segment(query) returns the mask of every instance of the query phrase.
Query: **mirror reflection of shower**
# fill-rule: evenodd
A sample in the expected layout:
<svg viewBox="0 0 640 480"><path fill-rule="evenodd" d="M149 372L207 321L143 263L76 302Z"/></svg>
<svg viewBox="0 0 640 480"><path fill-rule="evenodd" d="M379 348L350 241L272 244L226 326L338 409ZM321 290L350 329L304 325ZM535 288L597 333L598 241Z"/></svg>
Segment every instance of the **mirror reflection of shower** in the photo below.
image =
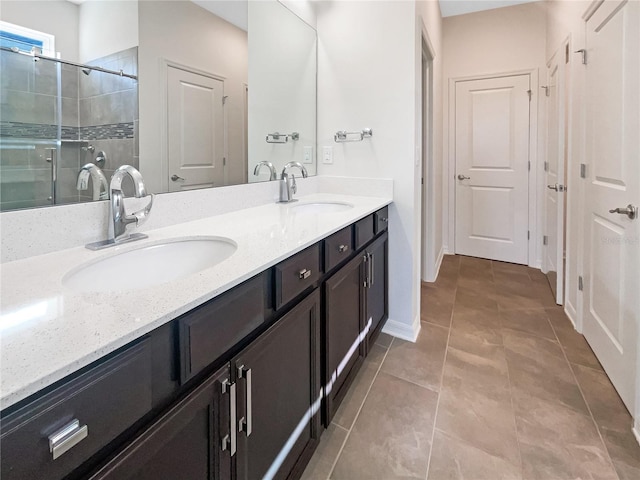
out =
<svg viewBox="0 0 640 480"><path fill-rule="evenodd" d="M136 47L99 58L87 65L56 59L43 54L41 49L7 45L3 36L4 32L0 32L2 69L0 81L3 85L0 112L0 211L14 209L102 200L108 195L101 178L110 178L114 170L124 163L138 167L138 153L134 126L138 120L137 54Z"/></svg>

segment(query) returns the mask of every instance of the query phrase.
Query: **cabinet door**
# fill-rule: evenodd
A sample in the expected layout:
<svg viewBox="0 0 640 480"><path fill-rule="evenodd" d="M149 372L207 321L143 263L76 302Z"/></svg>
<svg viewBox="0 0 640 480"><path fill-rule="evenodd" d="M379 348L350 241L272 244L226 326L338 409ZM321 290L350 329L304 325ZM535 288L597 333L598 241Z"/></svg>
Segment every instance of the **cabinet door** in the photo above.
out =
<svg viewBox="0 0 640 480"><path fill-rule="evenodd" d="M364 303L365 255L359 255L347 264L325 282L324 287L324 300L325 318L323 327L325 358L323 381L325 385L326 398L325 400L324 423L328 426L347 390L355 374L366 353L366 344L363 340L364 320Z"/></svg>
<svg viewBox="0 0 640 480"><path fill-rule="evenodd" d="M285 478L296 475L305 465L316 446L320 435L320 417L318 412L320 403L320 357L319 294L317 290L295 307L235 358L233 362L237 376L238 394L238 451L236 462L237 475L239 479Z"/></svg>
<svg viewBox="0 0 640 480"><path fill-rule="evenodd" d="M368 278L366 292L366 324L371 320L371 325L369 329L369 334L370 342L376 339L379 332L388 316L388 270L387 266L388 252L388 234L385 233L375 241L367 248L368 262Z"/></svg>
<svg viewBox="0 0 640 480"><path fill-rule="evenodd" d="M235 385L230 384L229 364L226 365L181 401L126 448L108 464L92 477L92 479L125 480L129 479L142 480L225 480L231 477L231 460L230 449L232 445L230 429L235 422L230 417L231 401L235 395Z"/></svg>

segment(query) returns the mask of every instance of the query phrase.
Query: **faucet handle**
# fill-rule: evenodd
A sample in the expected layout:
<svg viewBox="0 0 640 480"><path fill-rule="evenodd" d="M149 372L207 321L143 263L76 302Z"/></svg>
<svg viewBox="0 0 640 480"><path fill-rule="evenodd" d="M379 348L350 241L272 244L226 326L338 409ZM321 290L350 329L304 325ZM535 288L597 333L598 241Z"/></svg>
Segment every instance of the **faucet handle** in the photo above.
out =
<svg viewBox="0 0 640 480"><path fill-rule="evenodd" d="M154 198L154 194L149 194L150 200L148 204L142 209L131 214L136 218L136 227L138 227L145 223L149 216L153 203Z"/></svg>

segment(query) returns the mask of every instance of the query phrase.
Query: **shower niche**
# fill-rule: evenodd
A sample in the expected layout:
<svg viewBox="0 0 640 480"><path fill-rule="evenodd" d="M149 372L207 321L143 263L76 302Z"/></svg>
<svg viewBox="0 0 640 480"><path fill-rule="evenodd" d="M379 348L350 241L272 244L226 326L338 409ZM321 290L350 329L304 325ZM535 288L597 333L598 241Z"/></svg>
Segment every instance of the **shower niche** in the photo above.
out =
<svg viewBox="0 0 640 480"><path fill-rule="evenodd" d="M139 157L137 137L138 115L138 81L126 76L56 62L3 49L1 54L2 84L0 103L0 211L83 202L104 198L104 192L94 177L84 178L80 173L86 164L96 164L108 179L119 166L127 164L139 167ZM93 60L87 64L110 70L137 76L137 46Z"/></svg>

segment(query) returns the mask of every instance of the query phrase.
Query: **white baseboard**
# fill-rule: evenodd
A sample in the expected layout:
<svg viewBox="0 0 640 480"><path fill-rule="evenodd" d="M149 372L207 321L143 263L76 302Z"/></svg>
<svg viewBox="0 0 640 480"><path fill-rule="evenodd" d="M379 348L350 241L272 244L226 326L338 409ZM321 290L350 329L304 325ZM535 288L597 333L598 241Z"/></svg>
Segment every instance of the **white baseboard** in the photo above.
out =
<svg viewBox="0 0 640 480"><path fill-rule="evenodd" d="M565 306L564 311L567 316L573 325L574 329L578 330L577 329L577 312L575 308L569 301L565 299Z"/></svg>
<svg viewBox="0 0 640 480"><path fill-rule="evenodd" d="M632 429L632 430L637 442L640 444L640 419L636 419L635 421L635 425Z"/></svg>
<svg viewBox="0 0 640 480"><path fill-rule="evenodd" d="M394 337L409 341L415 343L421 328L419 313L414 320L413 325L408 325L405 323L393 320L389 318L386 322L382 330L382 332L390 335Z"/></svg>

